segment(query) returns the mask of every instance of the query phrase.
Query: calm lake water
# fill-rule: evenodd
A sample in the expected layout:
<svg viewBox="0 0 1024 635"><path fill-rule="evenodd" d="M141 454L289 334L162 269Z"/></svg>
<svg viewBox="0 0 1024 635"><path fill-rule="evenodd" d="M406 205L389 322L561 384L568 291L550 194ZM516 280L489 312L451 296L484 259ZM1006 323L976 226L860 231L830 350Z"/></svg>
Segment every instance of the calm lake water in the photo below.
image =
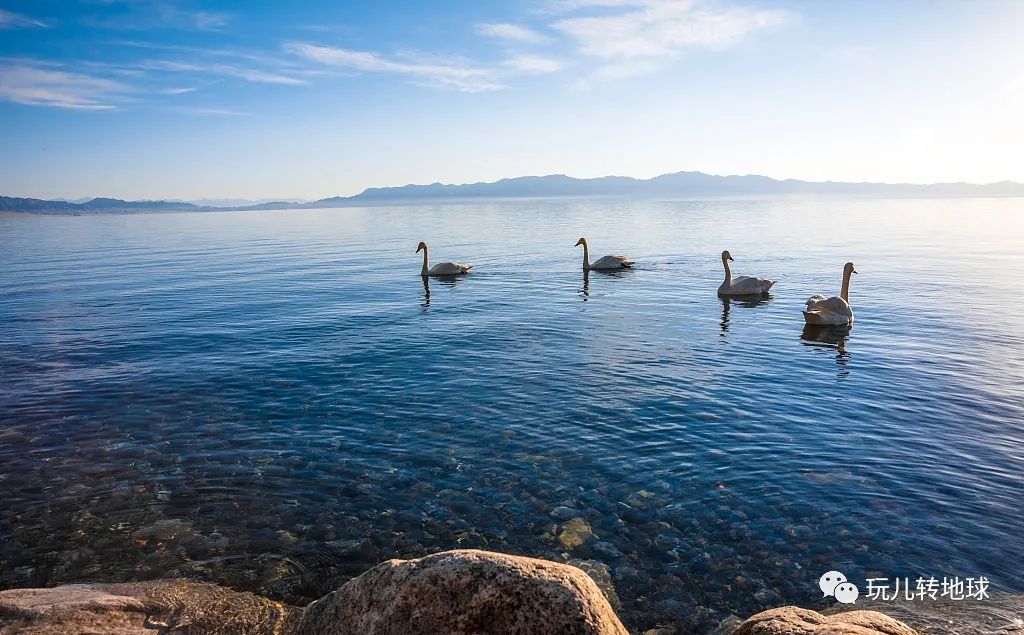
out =
<svg viewBox="0 0 1024 635"><path fill-rule="evenodd" d="M674 623L682 632L707 633L724 618L786 603L823 607L816 580L826 569L842 569L854 583L872 576L987 576L994 590L1024 591L1024 315L1018 303L1024 274L1024 199L656 202L558 201L259 212L78 217L0 216L0 587L181 576L213 581L295 603L309 602L382 560L460 547L483 548L578 563L615 590L625 623L636 631ZM850 332L803 332L801 305L811 293L837 294L845 260L857 263L850 298L858 319ZM777 278L771 298L757 303L719 300L722 249L732 250L736 272ZM433 259L475 263L465 280L421 282L417 241L428 241ZM580 272L580 235L589 237L593 257L621 252L639 260L638 269L618 275Z"/></svg>

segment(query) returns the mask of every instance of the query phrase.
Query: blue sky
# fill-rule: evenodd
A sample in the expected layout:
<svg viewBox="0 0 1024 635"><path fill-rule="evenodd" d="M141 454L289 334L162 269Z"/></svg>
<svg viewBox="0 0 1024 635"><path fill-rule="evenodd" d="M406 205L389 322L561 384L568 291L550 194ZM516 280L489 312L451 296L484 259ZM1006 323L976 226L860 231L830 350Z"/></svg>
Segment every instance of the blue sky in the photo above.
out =
<svg viewBox="0 0 1024 635"><path fill-rule="evenodd" d="M745 0L527 0L507 2L403 2L151 0L0 1L0 194L41 197L117 196L127 198L314 198L355 193L366 187L420 182L471 182L525 174L624 175L643 177L682 169L823 180L930 181L1024 179L1024 3L1011 0L860 2Z"/></svg>

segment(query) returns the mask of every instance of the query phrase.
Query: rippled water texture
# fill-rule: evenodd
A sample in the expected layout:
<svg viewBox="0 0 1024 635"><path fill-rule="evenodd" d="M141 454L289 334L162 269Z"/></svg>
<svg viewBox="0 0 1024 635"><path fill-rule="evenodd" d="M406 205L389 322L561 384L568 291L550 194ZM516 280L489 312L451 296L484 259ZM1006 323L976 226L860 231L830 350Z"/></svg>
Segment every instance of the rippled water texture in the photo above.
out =
<svg viewBox="0 0 1024 635"><path fill-rule="evenodd" d="M305 603L380 561L458 547L477 547L580 563L617 593L623 619L636 630L675 623L682 632L708 632L723 618L785 603L824 607L816 580L827 569L842 569L852 581L871 576L988 576L994 590L1024 591L1024 529L1020 513L1024 468L1024 314L1018 306L1024 271L1024 201L1020 200L797 201L793 202L542 202L268 212L76 217L0 216L0 587L187 576ZM850 332L803 332L801 305L814 292L836 295L845 260L858 265L850 296L858 319ZM736 271L779 280L769 301L724 303L716 297L722 249L732 250ZM434 260L459 259L477 267L463 280L421 282L417 241L428 241ZM640 261L637 270L617 275L580 272L579 235L588 236L594 256L624 252Z"/></svg>

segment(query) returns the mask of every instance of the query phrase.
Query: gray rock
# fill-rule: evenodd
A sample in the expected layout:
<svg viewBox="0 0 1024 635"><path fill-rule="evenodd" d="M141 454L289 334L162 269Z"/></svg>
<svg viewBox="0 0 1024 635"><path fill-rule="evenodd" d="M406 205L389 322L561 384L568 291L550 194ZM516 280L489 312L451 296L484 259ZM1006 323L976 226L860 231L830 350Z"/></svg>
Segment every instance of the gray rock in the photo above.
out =
<svg viewBox="0 0 1024 635"><path fill-rule="evenodd" d="M550 516L555 520L559 522L563 522L570 519L581 515L579 510L563 506L557 506L550 512Z"/></svg>
<svg viewBox="0 0 1024 635"><path fill-rule="evenodd" d="M174 518L170 519L162 519L157 521L151 525L136 530L132 535L138 539L152 540L162 542L173 540L183 540L201 537L201 535L194 530L191 522L179 519Z"/></svg>
<svg viewBox="0 0 1024 635"><path fill-rule="evenodd" d="M730 615L723 620L722 620L710 635L731 635L744 621L743 619L735 615Z"/></svg>
<svg viewBox="0 0 1024 635"><path fill-rule="evenodd" d="M604 563L594 560L585 560L575 559L568 561L570 565L578 567L590 576L604 594L614 610L618 613L622 608L621 602L616 592L609 567Z"/></svg>
<svg viewBox="0 0 1024 635"><path fill-rule="evenodd" d="M608 558L615 559L622 558L623 554L616 546L609 542L603 541L594 542L591 547L593 551Z"/></svg>

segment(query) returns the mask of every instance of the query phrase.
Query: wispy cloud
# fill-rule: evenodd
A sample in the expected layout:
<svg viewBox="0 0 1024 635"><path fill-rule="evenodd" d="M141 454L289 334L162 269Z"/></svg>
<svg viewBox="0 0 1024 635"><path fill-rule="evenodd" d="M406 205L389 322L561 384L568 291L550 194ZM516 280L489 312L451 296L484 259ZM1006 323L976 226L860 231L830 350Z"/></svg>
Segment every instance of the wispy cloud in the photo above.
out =
<svg viewBox="0 0 1024 635"><path fill-rule="evenodd" d="M0 8L0 30L6 29L29 28L46 28L49 26L44 22L25 15L16 13Z"/></svg>
<svg viewBox="0 0 1024 635"><path fill-rule="evenodd" d="M534 44L542 43L550 40L550 38L532 29L520 25L509 23L483 23L476 25L476 32L486 37L510 42Z"/></svg>
<svg viewBox="0 0 1024 635"><path fill-rule="evenodd" d="M557 72L565 68L565 63L559 60L543 56L523 54L511 57L502 62L502 66L513 71L523 74L541 74Z"/></svg>
<svg viewBox="0 0 1024 635"><path fill-rule="evenodd" d="M145 30L155 28L168 28L207 31L219 31L229 25L230 17L229 13L218 11L207 11L184 9L167 0L108 0L100 3L112 6L116 12L102 17L92 17L87 20L88 24L98 27L125 30Z"/></svg>
<svg viewBox="0 0 1024 635"><path fill-rule="evenodd" d="M254 83L288 85L301 85L307 82L302 79L287 75L255 69L219 63L205 64L167 60L144 61L138 64L139 68L161 71L219 75L238 78Z"/></svg>
<svg viewBox="0 0 1024 635"><path fill-rule="evenodd" d="M571 0L561 3L562 9L575 10L604 7L600 14L569 17L557 21L551 26L573 40L584 55L619 63L625 60L673 58L690 49L722 49L736 44L755 31L779 25L790 19L792 15L785 11L726 5L722 3L696 0Z"/></svg>
<svg viewBox="0 0 1024 635"><path fill-rule="evenodd" d="M0 65L0 99L28 105L34 105L83 110L111 110L116 108L114 102L119 95L130 90L126 85L109 79L26 64Z"/></svg>
<svg viewBox="0 0 1024 635"><path fill-rule="evenodd" d="M374 52L360 51L303 43L290 43L285 45L285 50L305 59L332 66L351 69L363 72L403 75L419 83L469 92L478 92L503 89L493 70L477 66L462 60L444 59L434 59L421 56L415 61L387 58Z"/></svg>
<svg viewBox="0 0 1024 635"><path fill-rule="evenodd" d="M177 95L186 94L194 92L199 89L195 87L173 87L169 88L166 88L159 91L161 94L168 95Z"/></svg>
<svg viewBox="0 0 1024 635"><path fill-rule="evenodd" d="M227 13L198 11L192 11L184 14L196 29L203 30L218 30L224 28L230 22Z"/></svg>

